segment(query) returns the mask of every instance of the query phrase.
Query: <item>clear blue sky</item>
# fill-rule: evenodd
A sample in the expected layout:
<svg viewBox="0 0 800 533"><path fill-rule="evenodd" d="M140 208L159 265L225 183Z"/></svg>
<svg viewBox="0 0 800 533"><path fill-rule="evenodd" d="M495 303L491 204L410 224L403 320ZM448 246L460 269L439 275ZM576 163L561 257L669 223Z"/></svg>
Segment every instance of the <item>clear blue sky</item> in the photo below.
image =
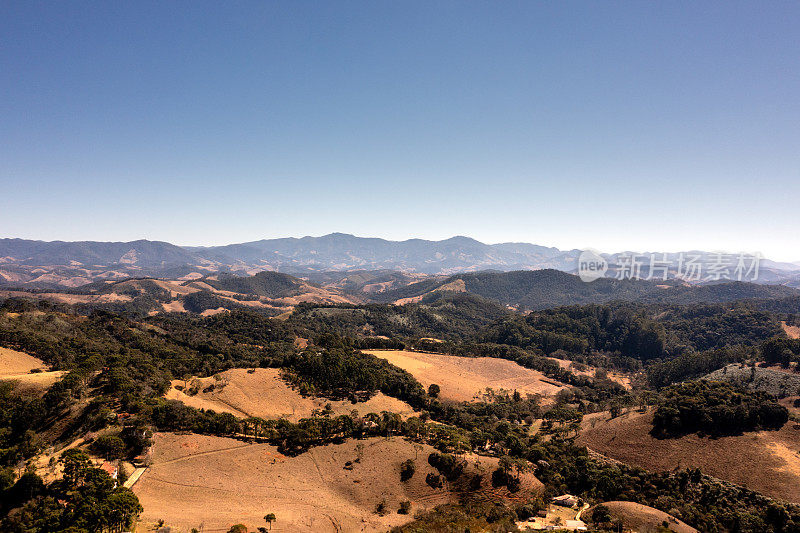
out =
<svg viewBox="0 0 800 533"><path fill-rule="evenodd" d="M471 236L486 242L527 241L567 248L589 246L606 251L703 249L761 251L775 259L800 260L800 2L229 2L55 2L1 1L0 12L0 236L68 240L158 239L183 244L218 244L281 236L319 235L335 231L389 238Z"/></svg>

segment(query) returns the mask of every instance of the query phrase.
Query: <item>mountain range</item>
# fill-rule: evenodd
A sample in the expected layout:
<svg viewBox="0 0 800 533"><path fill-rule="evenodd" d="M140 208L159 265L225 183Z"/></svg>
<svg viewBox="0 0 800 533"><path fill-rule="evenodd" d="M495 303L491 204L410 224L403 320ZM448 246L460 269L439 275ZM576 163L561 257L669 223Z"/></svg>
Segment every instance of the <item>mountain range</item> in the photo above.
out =
<svg viewBox="0 0 800 533"><path fill-rule="evenodd" d="M405 275L446 275L489 270L504 271L552 269L575 273L580 250L567 250L527 243L486 244L468 237L458 236L439 241L416 239L393 241L377 238L364 238L339 232L319 237L281 238L210 247L183 247L160 241L101 242L95 241L66 242L58 241L49 242L19 239L0 239L0 285L76 287L100 280L113 280L145 276L196 279L214 273L228 272L248 276L263 270L278 271L312 279L328 276L330 272L375 271L399 272ZM762 260L758 282L800 287L800 264ZM614 273L626 252L604 255ZM690 252L711 256L710 252ZM670 254L669 258L674 261L678 254Z"/></svg>

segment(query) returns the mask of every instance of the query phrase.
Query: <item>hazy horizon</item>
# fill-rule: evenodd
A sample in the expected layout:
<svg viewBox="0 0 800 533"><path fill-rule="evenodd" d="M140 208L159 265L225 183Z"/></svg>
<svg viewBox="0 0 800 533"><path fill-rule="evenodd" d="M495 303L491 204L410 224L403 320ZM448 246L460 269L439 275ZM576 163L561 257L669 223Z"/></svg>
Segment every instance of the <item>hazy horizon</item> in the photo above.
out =
<svg viewBox="0 0 800 533"><path fill-rule="evenodd" d="M487 245L514 244L530 244L559 249L562 253L577 250L595 249L590 247L583 248L579 247L566 247L553 244L525 241L504 241L488 242L466 235L452 235L441 238L429 239L418 237L412 237L392 239L376 235L362 235L336 231L332 231L324 234L310 235L288 235L273 237L266 237L257 239L230 241L207 244L209 243L187 244L155 238L149 239L132 239L128 240L112 239L105 241L98 241L91 239L83 239L73 240L57 239L49 240L32 238L28 240L47 242L130 242L138 240L146 240L156 242L164 242L184 248L213 247L240 244L265 240L288 238L300 239L305 238L319 238L337 234L366 239L379 239L394 242L402 242L414 240L422 240L432 242L438 242L451 239L462 238L472 239ZM692 248L668 249L643 249L622 248L597 250L604 254L627 253L627 252L640 254L655 253L705 252L711 253L720 252L753 254L762 252L758 250L727 250ZM786 263L793 263L800 266L800 260L780 259L764 255L763 259ZM0 235L0 239L21 237Z"/></svg>
<svg viewBox="0 0 800 533"><path fill-rule="evenodd" d="M2 236L48 240L161 240L183 245L215 245L289 236L322 235L335 231L397 240L465 235L486 243L526 242L567 249L680 251L693 249L759 252L778 261L800 261L800 98L799 40L800 4L725 2L696 4L564 3L454 3L240 4L235 9L210 2L111 4L90 2L77 4L6 3L0 13L0 166L0 232Z"/></svg>

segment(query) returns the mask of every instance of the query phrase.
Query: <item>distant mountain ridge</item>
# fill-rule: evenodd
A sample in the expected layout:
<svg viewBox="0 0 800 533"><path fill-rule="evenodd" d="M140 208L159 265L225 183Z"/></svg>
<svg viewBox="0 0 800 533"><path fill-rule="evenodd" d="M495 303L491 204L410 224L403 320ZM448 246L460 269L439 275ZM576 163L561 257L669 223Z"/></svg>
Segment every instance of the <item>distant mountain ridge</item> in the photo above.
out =
<svg viewBox="0 0 800 533"><path fill-rule="evenodd" d="M298 273L329 270L379 270L386 269L417 272L428 274L446 274L458 272L490 269L511 270L538 268L549 265L555 258L566 255L564 259L554 261L560 266L569 267L581 251L563 252L555 248L521 243L509 243L489 245L468 237L458 236L440 241L413 239L402 241L393 241L377 238L366 238L340 233L334 233L320 237L286 238L265 240L215 247L187 248L202 258L222 263L263 263L282 271Z"/></svg>
<svg viewBox="0 0 800 533"><path fill-rule="evenodd" d="M198 257L185 249L167 242L143 240L120 242L79 241L74 242L56 241L49 242L19 239L0 239L0 256L5 262L36 265L74 265L78 263L85 266L107 266L117 264L135 264L141 267L157 267L196 262Z"/></svg>
<svg viewBox="0 0 800 533"><path fill-rule="evenodd" d="M236 275L251 275L264 270L277 271L311 279L325 278L329 272L403 272L404 276L382 275L386 281L376 279L375 283L389 283L394 289L403 284L399 279L407 275L442 276L490 270L505 272L524 270L552 269L575 273L580 250L566 250L527 243L486 244L468 237L458 236L439 241L412 239L401 241L359 237L339 232L317 237L267 239L213 247L183 247L160 241L101 242L93 241L67 242L57 241L49 242L19 239L0 239L0 286L61 286L74 287L100 280L116 280L139 276L168 277L178 279L203 277L211 273L232 273ZM800 265L763 260L759 283L782 284L800 288ZM603 254L613 269L617 267L623 253Z"/></svg>

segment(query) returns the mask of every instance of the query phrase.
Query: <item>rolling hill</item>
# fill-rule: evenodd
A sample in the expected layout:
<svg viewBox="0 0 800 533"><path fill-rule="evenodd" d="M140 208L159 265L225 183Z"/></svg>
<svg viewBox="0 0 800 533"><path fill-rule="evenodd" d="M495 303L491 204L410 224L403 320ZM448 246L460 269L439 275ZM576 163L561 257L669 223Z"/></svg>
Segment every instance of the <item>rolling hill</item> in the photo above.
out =
<svg viewBox="0 0 800 533"><path fill-rule="evenodd" d="M669 471L685 468L699 468L706 474L756 490L772 497L792 502L800 502L800 457L796 452L800 446L800 425L790 422L778 431L749 432L741 435L712 438L689 435L678 438L659 439L650 434L652 426L652 413L629 412L611 420L607 412L584 416L578 443L615 460L654 471Z"/></svg>

